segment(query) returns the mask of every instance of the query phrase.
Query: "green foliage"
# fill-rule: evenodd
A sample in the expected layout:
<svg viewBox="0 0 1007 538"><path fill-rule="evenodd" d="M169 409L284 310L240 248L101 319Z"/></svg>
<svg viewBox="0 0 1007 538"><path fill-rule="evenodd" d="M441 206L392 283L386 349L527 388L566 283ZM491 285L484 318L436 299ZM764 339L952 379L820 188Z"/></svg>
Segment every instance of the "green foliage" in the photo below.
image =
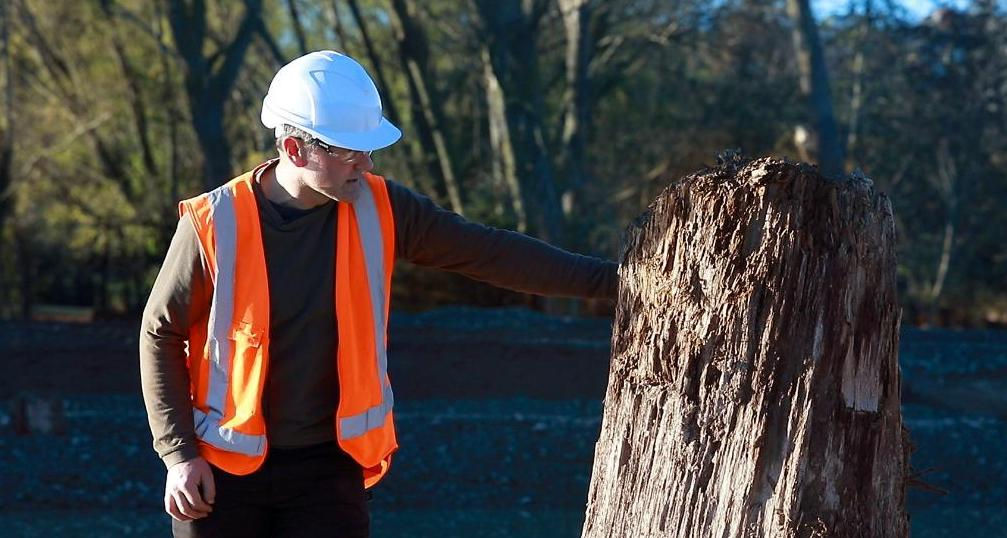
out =
<svg viewBox="0 0 1007 538"><path fill-rule="evenodd" d="M179 54L168 19L170 4L201 5L183 0L90 0L79 2L12 1L3 13L9 22L8 62L0 65L3 109L0 139L14 141L8 204L0 207L0 316L19 315L34 302L94 306L102 316L139 311L176 224L176 201L203 191L206 156L222 149L198 143L186 83L187 64ZM577 201L562 218L572 248L610 257L619 256L621 232L671 180L712 163L719 149L738 146L748 155L801 155L794 143L795 126L811 122L800 94L789 21L782 2L691 0L668 2L637 0L587 1L583 31L588 33L587 120L583 125L585 181L571 179L564 128L572 106L573 87L567 72L567 31L557 0L538 0L523 20L535 41L535 73L523 73L538 104L506 95L509 115L535 109L543 129L535 143L549 158L556 190ZM893 199L900 243L900 280L909 321L976 324L1007 319L1006 248L1000 239L1007 168L1007 14L979 0L963 11L940 11L922 21L909 20L893 1L854 0L845 13L819 21L831 79L834 109L846 147L848 169L861 168ZM423 141L422 114L405 67L399 26L404 16L421 31L425 45L411 57L423 59L426 89L437 104L443 137L468 218L507 228L518 225L514 194L493 166L485 55L494 37L473 3L442 0L404 2L404 15L388 0L336 1L286 0L266 0L256 32L222 111L234 176L273 155L271 135L258 123L260 101L277 67L300 54L300 32L308 49L332 48L345 51L385 76L384 101L397 110L405 136L401 143L375 155L379 171L448 204L448 188ZM246 13L245 2L205 1L205 56L216 69ZM530 193L547 178L521 177ZM430 300L465 301L467 291Z"/></svg>

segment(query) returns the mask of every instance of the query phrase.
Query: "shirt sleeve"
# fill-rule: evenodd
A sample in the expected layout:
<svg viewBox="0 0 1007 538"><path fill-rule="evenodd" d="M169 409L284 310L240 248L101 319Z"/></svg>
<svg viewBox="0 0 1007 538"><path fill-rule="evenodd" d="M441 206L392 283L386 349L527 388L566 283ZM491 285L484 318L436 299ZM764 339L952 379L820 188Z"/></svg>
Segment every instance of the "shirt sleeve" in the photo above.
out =
<svg viewBox="0 0 1007 538"><path fill-rule="evenodd" d="M395 218L397 256L416 264L460 273L474 279L512 290L536 295L615 299L618 285L617 266L615 262L572 253L520 233L490 227L469 221L457 214L439 207L430 199L390 180L386 180Z"/></svg>
<svg viewBox="0 0 1007 538"><path fill-rule="evenodd" d="M139 341L139 358L142 390L155 450L167 467L198 457L190 390L190 382L185 349L191 323L205 322L209 310L212 288L209 272L202 259L195 230L188 217L183 217L179 222L143 313Z"/></svg>

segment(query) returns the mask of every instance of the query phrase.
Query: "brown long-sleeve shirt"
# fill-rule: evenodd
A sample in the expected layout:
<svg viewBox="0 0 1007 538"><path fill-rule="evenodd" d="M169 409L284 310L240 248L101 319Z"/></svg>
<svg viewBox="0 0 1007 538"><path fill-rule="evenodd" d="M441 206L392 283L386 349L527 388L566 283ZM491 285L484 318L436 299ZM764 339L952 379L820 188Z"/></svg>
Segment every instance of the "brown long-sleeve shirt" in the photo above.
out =
<svg viewBox="0 0 1007 538"><path fill-rule="evenodd" d="M258 204L267 268L270 303L270 364L262 399L268 440L275 447L305 446L334 440L332 418L338 402L338 384L333 356L337 341L334 296L335 241L337 205L334 201L305 211L289 208L267 201L257 180L254 189ZM542 295L606 298L615 298L617 286L616 263L570 253L527 236L474 223L437 206L430 199L392 181L387 181L396 229L396 257L421 265L449 270L508 289ZM197 453L185 352L190 325L206 322L213 290L207 266L202 259L195 230L187 217L179 223L143 314L140 338L141 383L156 452L168 466L197 457Z"/></svg>

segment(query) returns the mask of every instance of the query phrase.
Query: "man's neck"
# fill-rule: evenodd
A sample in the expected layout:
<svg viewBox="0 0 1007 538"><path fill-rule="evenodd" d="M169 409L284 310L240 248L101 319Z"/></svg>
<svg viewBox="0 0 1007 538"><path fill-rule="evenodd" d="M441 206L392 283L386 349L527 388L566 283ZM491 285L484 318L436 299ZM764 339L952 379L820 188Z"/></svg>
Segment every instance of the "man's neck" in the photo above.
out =
<svg viewBox="0 0 1007 538"><path fill-rule="evenodd" d="M300 178L299 170L287 163L282 158L276 165L265 168L260 174L259 181L265 196L269 201L281 205L301 209L308 209L322 205L330 200L326 197L308 188Z"/></svg>

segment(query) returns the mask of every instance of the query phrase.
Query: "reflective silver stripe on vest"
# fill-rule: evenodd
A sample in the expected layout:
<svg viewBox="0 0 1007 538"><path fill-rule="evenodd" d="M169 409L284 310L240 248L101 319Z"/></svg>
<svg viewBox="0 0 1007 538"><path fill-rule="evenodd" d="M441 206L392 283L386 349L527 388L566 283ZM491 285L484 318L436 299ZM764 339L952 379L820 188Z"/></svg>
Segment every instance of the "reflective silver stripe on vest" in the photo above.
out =
<svg viewBox="0 0 1007 538"><path fill-rule="evenodd" d="M209 363L208 392L206 400L207 414L194 407L195 431L201 440L219 449L251 456L260 456L264 452L266 436L245 434L221 426L226 405L230 383L229 375L232 355L231 342L233 319L235 264L237 249L237 221L233 196L225 185L208 193L215 244L216 277L208 323L207 342L209 350Z"/></svg>
<svg viewBox="0 0 1007 538"><path fill-rule="evenodd" d="M386 375L387 361L385 345L385 296L384 241L374 195L368 182L363 180L365 188L360 189L360 195L353 205L364 255L372 308L378 380L382 390L382 402L356 415L340 418L340 439L349 439L363 435L369 431L383 426L387 415L391 412L393 405L392 391Z"/></svg>
<svg viewBox="0 0 1007 538"><path fill-rule="evenodd" d="M265 446L265 436L244 434L231 429L219 426L220 417L215 418L194 408L194 415L196 427L196 433L199 439L217 448L250 456L258 456L263 454Z"/></svg>
<svg viewBox="0 0 1007 538"><path fill-rule="evenodd" d="M341 429L341 439L349 439L363 435L373 429L383 427L386 418L393 407L393 397L390 385L385 383L383 390L383 397L382 401L379 405L369 408L365 412L340 419Z"/></svg>

